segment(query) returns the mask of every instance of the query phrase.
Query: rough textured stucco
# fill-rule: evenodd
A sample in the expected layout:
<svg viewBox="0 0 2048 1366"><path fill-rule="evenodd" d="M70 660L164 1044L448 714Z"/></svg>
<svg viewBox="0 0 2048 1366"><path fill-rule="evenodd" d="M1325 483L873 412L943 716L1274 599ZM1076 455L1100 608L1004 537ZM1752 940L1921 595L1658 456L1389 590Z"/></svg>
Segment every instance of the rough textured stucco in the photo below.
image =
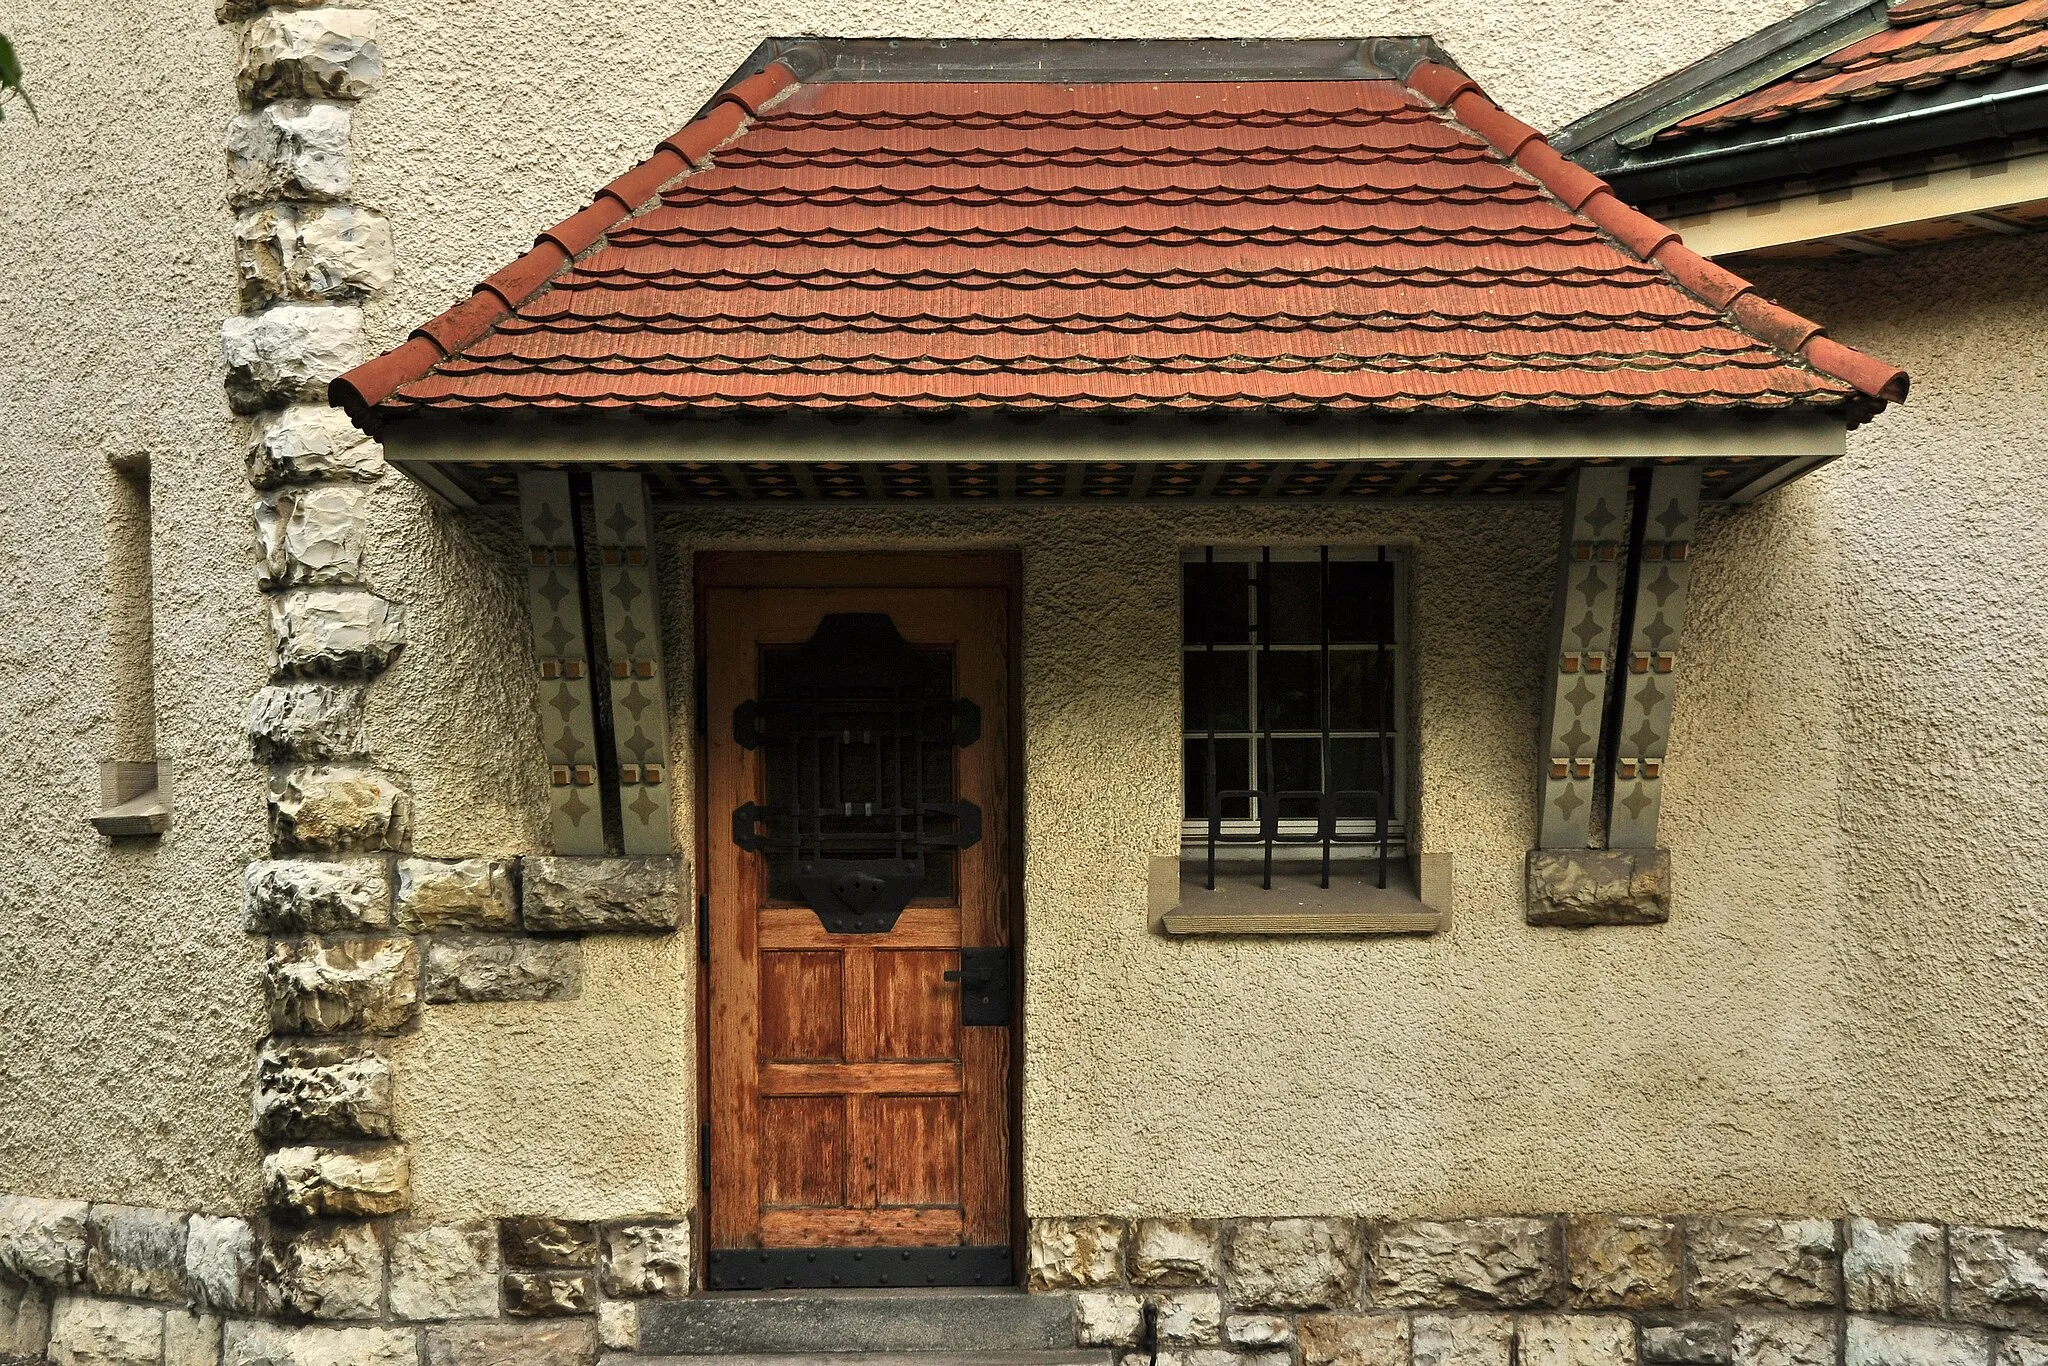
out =
<svg viewBox="0 0 2048 1366"><path fill-rule="evenodd" d="M266 644L251 577L254 556L237 432L221 392L220 321L233 307L233 275L220 138L233 109L232 40L202 4L149 0L85 6L6 1L0 19L26 61L41 124L11 106L0 136L0 518L9 528L0 565L0 751L9 759L0 786L0 1130L0 1190L120 1198L136 1203L224 1209L253 1201L257 1151L248 1131L247 1068L262 1009L240 913L240 867L264 850L262 788L240 735L242 710L263 677ZM98 806L97 764L115 755L106 630L103 530L113 488L107 459L140 454L153 462L156 697L160 753L177 764L175 829L159 842L108 843L86 821Z"/></svg>
<svg viewBox="0 0 2048 1366"><path fill-rule="evenodd" d="M2041 1076L2048 1073L2048 1045L2038 1024L2048 1010L2048 851L2041 794L2048 783L2048 695L2039 666L2048 653L2048 533L2039 510L2048 479L2048 365L2039 334L2048 306L2048 238L1957 245L1859 265L1777 270L1763 278L1791 307L1826 307L1836 336L1894 359L1916 375L1912 403L1851 437L1851 452L1818 481L1841 547L1842 587L1836 658L1845 691L1840 828L1851 898L1843 904L1844 1034L1841 1087L1854 1098L1859 1123L1844 1130L1845 1199L1865 1209L1968 1209L1988 1220L2040 1221L2048 1210Z"/></svg>

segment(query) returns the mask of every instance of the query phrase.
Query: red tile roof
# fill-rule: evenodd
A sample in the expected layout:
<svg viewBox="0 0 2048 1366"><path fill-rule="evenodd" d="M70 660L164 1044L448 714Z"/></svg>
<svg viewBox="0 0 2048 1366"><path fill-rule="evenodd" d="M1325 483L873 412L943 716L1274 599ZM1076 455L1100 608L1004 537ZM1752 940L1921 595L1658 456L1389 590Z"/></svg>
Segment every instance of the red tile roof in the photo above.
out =
<svg viewBox="0 0 2048 1366"><path fill-rule="evenodd" d="M1743 124L1765 123L1840 106L2048 62L2048 0L1901 0L1890 7L1886 29L1849 44L1765 86L1679 122L1659 134L1660 139L1675 139Z"/></svg>
<svg viewBox="0 0 2048 1366"><path fill-rule="evenodd" d="M1845 408L1857 419L1906 394L1904 373L1834 342L1689 249L1497 107L1457 70L1424 61L1406 79L1065 84L1020 82L801 83L779 63L740 83L659 151L403 345L336 380L333 398L359 416L506 411L1017 408L1459 410Z"/></svg>

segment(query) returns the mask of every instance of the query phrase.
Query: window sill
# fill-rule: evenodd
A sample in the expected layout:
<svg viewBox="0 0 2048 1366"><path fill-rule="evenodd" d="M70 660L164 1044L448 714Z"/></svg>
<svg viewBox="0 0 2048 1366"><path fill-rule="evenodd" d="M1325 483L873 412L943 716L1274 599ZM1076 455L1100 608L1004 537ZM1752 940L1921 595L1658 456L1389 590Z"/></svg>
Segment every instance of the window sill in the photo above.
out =
<svg viewBox="0 0 2048 1366"><path fill-rule="evenodd" d="M161 836L171 828L172 812L170 802L169 763L154 760L141 762L109 761L101 765L101 810L89 819L99 833L111 839Z"/></svg>
<svg viewBox="0 0 2048 1366"><path fill-rule="evenodd" d="M1239 874L1220 867L1216 890L1206 888L1203 864L1167 855L1150 860L1148 885L1154 928L1167 936L1348 936L1437 933L1449 927L1452 886L1450 853L1425 853L1391 865L1385 889L1366 878L1334 878L1329 889L1318 887L1318 877L1275 876L1273 889L1261 888L1257 864L1245 865Z"/></svg>

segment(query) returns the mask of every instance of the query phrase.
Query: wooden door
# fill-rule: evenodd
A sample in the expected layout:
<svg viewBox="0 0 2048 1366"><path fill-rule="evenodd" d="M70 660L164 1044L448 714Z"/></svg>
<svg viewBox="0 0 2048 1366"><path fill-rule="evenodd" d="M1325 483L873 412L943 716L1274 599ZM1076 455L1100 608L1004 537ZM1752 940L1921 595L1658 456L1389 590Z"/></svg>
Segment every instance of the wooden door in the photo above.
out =
<svg viewBox="0 0 2048 1366"><path fill-rule="evenodd" d="M704 589L707 732L708 1051L709 1195L707 1282L714 1289L806 1285L1010 1283L1011 1267L1010 1079L1013 1022L970 1024L963 1021L962 950L1010 947L1008 591L1001 587L716 586ZM741 848L732 812L784 800L790 788L769 748L745 745L734 720L740 706L802 685L799 650L834 616L873 623L881 613L924 662L932 690L968 699L984 718L972 743L934 748L918 771L934 794L979 808L981 837L968 847L927 852L914 898L886 932L834 933L793 880L787 855Z"/></svg>

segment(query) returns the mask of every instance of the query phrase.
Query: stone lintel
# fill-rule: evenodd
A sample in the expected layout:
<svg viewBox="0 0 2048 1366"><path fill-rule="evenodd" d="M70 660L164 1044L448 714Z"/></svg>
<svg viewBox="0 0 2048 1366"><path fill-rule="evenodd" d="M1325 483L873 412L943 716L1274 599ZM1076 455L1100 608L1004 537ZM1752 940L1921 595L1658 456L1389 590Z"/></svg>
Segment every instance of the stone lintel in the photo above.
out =
<svg viewBox="0 0 2048 1366"><path fill-rule="evenodd" d="M1574 927L1663 923L1669 919L1670 887L1670 855L1666 849L1538 849L1527 856L1525 918L1530 925Z"/></svg>

